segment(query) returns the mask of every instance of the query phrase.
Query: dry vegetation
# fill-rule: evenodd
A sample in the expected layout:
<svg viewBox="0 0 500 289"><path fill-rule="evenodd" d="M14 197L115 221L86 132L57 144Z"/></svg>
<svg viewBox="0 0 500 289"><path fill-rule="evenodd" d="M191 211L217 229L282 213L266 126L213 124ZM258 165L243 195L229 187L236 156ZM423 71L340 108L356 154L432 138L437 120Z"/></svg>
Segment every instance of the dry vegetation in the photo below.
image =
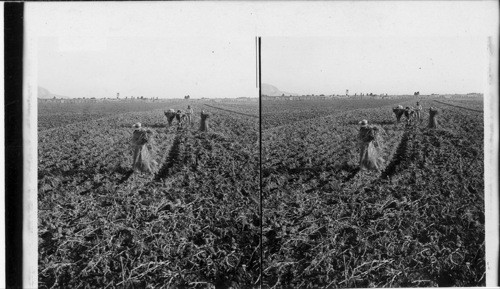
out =
<svg viewBox="0 0 500 289"><path fill-rule="evenodd" d="M391 108L395 103L366 108L373 104L358 103L359 108L335 113L335 108L343 105L331 100L331 114L321 117L311 116L299 121L280 112L262 122L281 127L263 131L263 180L264 284L269 287L388 287L485 286L483 147L483 117L481 112L448 105L445 101L420 101L424 107L424 123L416 125L395 124ZM362 118L385 129L385 147L383 153L387 161L383 174L357 171L357 124ZM431 105L441 109L438 129L426 129L427 109ZM468 103L461 102L462 106L476 109L482 105L482 101ZM278 102L284 111L292 111L294 103ZM414 105L413 101L398 100L403 105ZM328 111L324 102L322 111Z"/></svg>
<svg viewBox="0 0 500 289"><path fill-rule="evenodd" d="M39 174L38 178L39 228L39 288L100 288L111 287L134 288L181 287L250 287L259 281L260 256L259 251L259 234L258 123L254 118L211 108L200 102L191 102L195 115L195 125L191 128L167 127L162 109L137 111L137 107L122 105L124 113L116 112L116 107L98 108L104 116L76 122L62 120L55 114L41 122L42 127L39 133ZM155 176L131 174L131 150L129 144L132 123L139 122L155 131L151 147L161 168ZM201 108L211 114L210 121L211 132L197 133ZM161 103L164 108L185 108L186 103ZM39 115L48 115L43 106Z"/></svg>
<svg viewBox="0 0 500 289"><path fill-rule="evenodd" d="M262 281L265 288L330 287L373 287L485 286L483 148L483 118L481 101L446 99L420 101L424 107L424 123L416 125L395 124L391 108L397 104L414 105L407 99L379 100L278 101L263 103L262 162L263 231L262 264L260 259L259 162L258 102L190 102L196 113L193 128L166 127L163 108L184 108L188 105L181 101L139 108L129 104L118 106L92 106L82 111L83 104L66 105L62 107L40 106L38 195L39 217L39 288L155 288L159 287L220 288L254 288ZM381 174L358 171L357 130L360 119L367 119L383 129L385 165ZM131 125L138 121L155 131L151 148L161 168L154 176L131 174ZM438 107L440 128L426 129L428 106ZM210 133L197 132L201 108L210 113Z"/></svg>

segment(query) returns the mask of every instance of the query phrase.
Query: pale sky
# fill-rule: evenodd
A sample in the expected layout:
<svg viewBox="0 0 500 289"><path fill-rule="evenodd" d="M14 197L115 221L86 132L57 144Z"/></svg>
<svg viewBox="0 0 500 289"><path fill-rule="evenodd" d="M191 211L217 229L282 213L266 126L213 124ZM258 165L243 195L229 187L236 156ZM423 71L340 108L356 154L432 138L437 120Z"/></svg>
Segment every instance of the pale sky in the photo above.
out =
<svg viewBox="0 0 500 289"><path fill-rule="evenodd" d="M302 94L344 94L347 88L350 94L363 93L413 94L416 90L423 94L432 94L483 92L488 70L487 45L487 37L402 37L345 37L331 38L323 37L271 37L262 39L262 76L263 82L271 84L283 91Z"/></svg>
<svg viewBox="0 0 500 289"><path fill-rule="evenodd" d="M23 275L28 287L37 287L37 232L37 218L30 208L36 208L37 141L36 110L36 87L40 85L57 94L79 97L108 92L113 96L119 91L124 95L135 92L145 95L182 97L186 94L198 97L246 96L255 92L255 59L254 36L262 36L263 80L285 91L301 93L344 93L346 89L378 93L411 93L417 90L426 93L478 91L481 87L478 79L484 68L481 63L480 48L482 41L452 41L457 47L445 42L445 38L467 39L492 37L492 83L485 101L485 168L485 195L487 264L486 286L497 286L498 243L498 112L497 78L498 74L498 1L201 1L141 2L137 1L81 2L26 2L24 6L25 34L23 89L27 97L23 98L23 125L25 176L34 182L27 182L25 232L27 253L23 255ZM287 43L282 39L318 38L316 46ZM443 39L439 41L412 42L414 38ZM234 65L219 62L231 62L236 59ZM220 68L213 68L215 63L221 64ZM379 38L389 39L380 43Z"/></svg>
<svg viewBox="0 0 500 289"><path fill-rule="evenodd" d="M494 1L273 1L249 2L245 1L131 2L31 2L25 4L27 77L30 87L40 85L53 93L73 97L114 97L118 91L122 95L178 98L188 94L194 97L232 97L257 96L255 37L262 36L262 80L288 92L325 94L350 92L397 93L411 93L417 90L426 93L476 92L482 90L487 60L485 52L487 36L492 36L495 43L498 39L498 3Z"/></svg>
<svg viewBox="0 0 500 289"><path fill-rule="evenodd" d="M255 40L251 38L229 40L217 38L114 38L102 39L85 49L73 49L73 46L78 46L78 42L74 43L68 39L44 38L39 41L38 74L39 85L56 94L72 97L115 97L118 91L121 97L136 96L167 98L180 98L189 94L192 98L210 97L255 97Z"/></svg>

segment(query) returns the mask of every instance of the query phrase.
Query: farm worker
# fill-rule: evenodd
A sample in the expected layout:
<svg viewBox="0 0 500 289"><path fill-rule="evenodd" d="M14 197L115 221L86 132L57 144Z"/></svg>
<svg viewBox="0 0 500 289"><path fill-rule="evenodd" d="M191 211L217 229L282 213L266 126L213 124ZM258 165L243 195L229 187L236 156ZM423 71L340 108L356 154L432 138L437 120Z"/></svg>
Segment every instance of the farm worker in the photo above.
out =
<svg viewBox="0 0 500 289"><path fill-rule="evenodd" d="M360 148L360 154L359 163L360 169L366 169L375 171L379 172L384 161L380 156L380 151L379 135L380 131L378 127L374 126L369 126L367 120L363 120L359 122L360 126L359 134L358 136Z"/></svg>
<svg viewBox="0 0 500 289"><path fill-rule="evenodd" d="M208 131L209 126L208 125L208 120L209 114L205 113L203 109L201 112L201 113L200 131Z"/></svg>
<svg viewBox="0 0 500 289"><path fill-rule="evenodd" d="M430 107L429 110L429 121L428 128L437 128L438 125L437 120L437 116L439 113L439 112L436 108L432 107Z"/></svg>
<svg viewBox="0 0 500 289"><path fill-rule="evenodd" d="M171 125L174 118L176 114L174 110L173 109L169 109L169 110L164 112L164 113L167 118L168 123L169 127Z"/></svg>
<svg viewBox="0 0 500 289"><path fill-rule="evenodd" d="M415 113L414 108L412 107L407 106L404 111L404 116L405 114L407 124L409 124L411 123L411 119L414 117Z"/></svg>
<svg viewBox="0 0 500 289"><path fill-rule="evenodd" d="M148 173L152 173L156 171L157 165L156 161L153 160L146 144L149 143L151 144L151 136L153 132L151 130L142 128L139 122L133 125L134 129L131 142L133 149L133 163L132 167L134 172L138 170L139 171Z"/></svg>
<svg viewBox="0 0 500 289"><path fill-rule="evenodd" d="M192 125L192 117L193 111L191 107L189 106L191 105L188 105L186 113L187 121L190 126Z"/></svg>
<svg viewBox="0 0 500 289"><path fill-rule="evenodd" d="M422 107L417 100L415 110L417 120L420 122L421 122L421 113Z"/></svg>
<svg viewBox="0 0 500 289"><path fill-rule="evenodd" d="M405 111L402 105L398 105L398 107L394 107L393 110L394 113L397 119L397 123L399 123L401 118Z"/></svg>
<svg viewBox="0 0 500 289"><path fill-rule="evenodd" d="M182 112L179 108L176 113L176 116L175 116L178 122L180 123Z"/></svg>
<svg viewBox="0 0 500 289"><path fill-rule="evenodd" d="M179 124L182 124L186 118L186 116L184 112L182 110L178 109L175 116Z"/></svg>

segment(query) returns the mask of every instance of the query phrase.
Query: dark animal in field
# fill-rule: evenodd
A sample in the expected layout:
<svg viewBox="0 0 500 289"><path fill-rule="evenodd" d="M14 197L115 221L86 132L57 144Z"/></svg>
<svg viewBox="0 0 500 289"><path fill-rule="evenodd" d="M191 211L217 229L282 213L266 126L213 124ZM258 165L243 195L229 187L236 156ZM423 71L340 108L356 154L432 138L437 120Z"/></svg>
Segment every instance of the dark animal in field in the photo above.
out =
<svg viewBox="0 0 500 289"><path fill-rule="evenodd" d="M396 117L397 121L397 123L399 123L401 118L405 112L405 110L400 104L398 107L394 107L393 110L394 113Z"/></svg>
<svg viewBox="0 0 500 289"><path fill-rule="evenodd" d="M415 111L413 107L406 107L404 111L404 116L405 114L407 124L410 124L415 117Z"/></svg>
<svg viewBox="0 0 500 289"><path fill-rule="evenodd" d="M179 124L180 125L184 124L184 121L185 123L187 117L185 113L181 110L179 108L175 114L175 118L176 118Z"/></svg>
<svg viewBox="0 0 500 289"><path fill-rule="evenodd" d="M185 122L186 118L186 114L181 110L174 111L176 110L173 109L169 109L169 110L164 112L165 115L167 119L169 127L173 123L174 119L177 120L178 124L181 125Z"/></svg>
<svg viewBox="0 0 500 289"><path fill-rule="evenodd" d="M166 115L167 121L169 126L173 124L172 123L176 115L176 114L175 110L171 109L167 110L169 111L164 111L165 117Z"/></svg>

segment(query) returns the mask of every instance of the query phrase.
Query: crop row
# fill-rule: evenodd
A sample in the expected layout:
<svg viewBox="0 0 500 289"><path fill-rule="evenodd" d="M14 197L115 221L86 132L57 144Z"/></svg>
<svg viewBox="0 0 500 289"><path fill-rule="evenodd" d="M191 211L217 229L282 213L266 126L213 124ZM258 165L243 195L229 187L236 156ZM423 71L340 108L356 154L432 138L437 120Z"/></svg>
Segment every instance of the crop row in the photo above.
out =
<svg viewBox="0 0 500 289"><path fill-rule="evenodd" d="M258 196L258 149L254 145L257 139L256 125L243 117L218 113L209 109L212 132L198 133L196 125L191 128L166 127L162 109L146 112L132 112L78 124L73 124L40 133L39 158L39 284L40 288L59 287L78 287L101 288L106 286L151 288L161 286L174 286L205 287L209 284L226 287L231 284L252 286L258 279L259 258L258 249L258 233L259 217L257 204ZM130 125L138 121L155 132L151 148L160 166L158 173L152 176L130 173L131 153L128 143L131 135ZM200 119L195 115L195 124ZM195 111L202 109L195 106Z"/></svg>
<svg viewBox="0 0 500 289"><path fill-rule="evenodd" d="M424 122L413 126L395 125L390 103L372 108L361 107L340 111L325 109L321 118L314 112L280 127L267 129L262 134L263 187L259 188L259 125L255 118L235 113L245 111L216 103L218 108L193 105L196 113L203 109L209 113L209 132L197 132L198 112L194 116L195 125L191 128L167 127L162 110L123 113L79 123L74 123L39 132L39 287L141 287L255 287L262 278L265 286L291 287L324 286L337 287L484 286L484 247L483 118L481 113L430 101L422 101ZM383 157L387 160L382 174L357 171L357 134L361 118L383 128ZM160 170L154 175L131 174L130 126L138 121L155 132L151 147ZM427 108L432 105L440 109L438 129L426 129ZM259 201L260 188L263 196L263 264L260 263L260 226ZM399 102L404 105L412 105L413 101Z"/></svg>
<svg viewBox="0 0 500 289"><path fill-rule="evenodd" d="M210 105L230 110L250 115L259 116L259 108L258 99L250 99L252 100L240 101L231 102L227 101L216 101L208 103Z"/></svg>
<svg viewBox="0 0 500 289"><path fill-rule="evenodd" d="M424 108L424 123L413 126L395 125L390 107L354 110L346 113L296 123L265 132L263 136L263 164L268 173L264 179L264 244L264 281L267 286L302 287L310 286L355 287L484 286L484 200L482 131L482 114L429 101L421 101ZM355 141L357 121L363 118L380 125L386 132L385 154L391 168L382 174L355 171L357 149ZM428 129L424 126L428 116L426 110L431 105L441 109L439 117L440 129ZM308 166L312 168L319 166L319 170L297 170ZM334 153L321 149L326 144Z"/></svg>
<svg viewBox="0 0 500 289"><path fill-rule="evenodd" d="M482 99L472 98L454 98L450 99L440 99L439 101L443 103L447 103L460 106L463 107L473 109L479 111L483 111L483 107L484 103Z"/></svg>
<svg viewBox="0 0 500 289"><path fill-rule="evenodd" d="M394 106L409 99L377 99L367 98L363 99L359 99L344 99L322 100L294 101L263 101L262 106L262 126L264 130L279 126L290 124L294 122L321 117L350 110L367 108L374 108L391 105Z"/></svg>
<svg viewBox="0 0 500 289"><path fill-rule="evenodd" d="M396 124L390 105L379 109L359 109L345 112L341 112L324 117L319 117L264 131L263 136L263 162L264 176L273 175L296 174L302 177L309 174L313 177L320 171L323 177L330 180L337 179L340 183L356 171L358 159L358 142L357 138L359 126L358 122L363 119L368 119L370 124L376 125L382 128L383 148L383 157L388 160L400 141L404 128L404 124ZM304 184L301 179L293 182Z"/></svg>
<svg viewBox="0 0 500 289"><path fill-rule="evenodd" d="M122 101L96 102L72 103L66 102L62 103L38 102L38 130L41 131L74 123L84 122L98 119L106 117L113 117L114 115L132 112L144 112L153 110L162 107L168 108L172 107L185 109L189 102L178 100L173 100L157 102L136 101Z"/></svg>

